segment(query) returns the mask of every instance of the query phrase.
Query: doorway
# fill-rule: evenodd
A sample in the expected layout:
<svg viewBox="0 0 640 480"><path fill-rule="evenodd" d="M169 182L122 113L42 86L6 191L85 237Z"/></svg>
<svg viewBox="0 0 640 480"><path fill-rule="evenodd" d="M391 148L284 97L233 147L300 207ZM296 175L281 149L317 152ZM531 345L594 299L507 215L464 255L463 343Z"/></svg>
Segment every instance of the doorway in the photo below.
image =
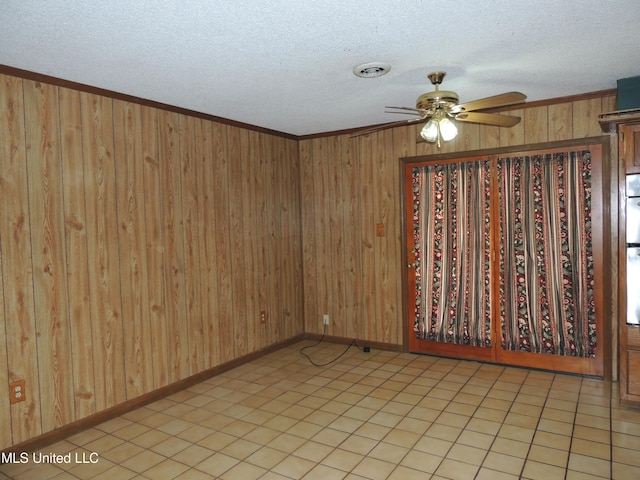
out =
<svg viewBox="0 0 640 480"><path fill-rule="evenodd" d="M404 162L404 204L409 351L596 376L604 376L605 347L603 340L603 216L602 145L589 145L459 157L438 157Z"/></svg>

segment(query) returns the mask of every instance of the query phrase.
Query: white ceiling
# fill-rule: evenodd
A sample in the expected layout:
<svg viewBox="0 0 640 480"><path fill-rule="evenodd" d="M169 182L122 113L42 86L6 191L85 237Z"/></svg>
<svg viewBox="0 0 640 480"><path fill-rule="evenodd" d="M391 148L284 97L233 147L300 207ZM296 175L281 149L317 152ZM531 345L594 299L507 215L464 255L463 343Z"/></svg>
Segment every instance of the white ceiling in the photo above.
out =
<svg viewBox="0 0 640 480"><path fill-rule="evenodd" d="M0 64L10 66L180 107L294 135L303 135L346 129L398 120L403 117L384 113L384 105L414 106L416 97L432 88L425 75L434 70L448 71L442 88L459 92L461 102L513 90L524 92L530 101L616 88L616 79L640 75L640 6L637 0L394 0L328 0L304 1L282 0L227 1L185 0L118 0L100 1L58 0L1 0L0 5ZM352 70L357 64L379 61L392 65L389 74L375 79L355 77Z"/></svg>

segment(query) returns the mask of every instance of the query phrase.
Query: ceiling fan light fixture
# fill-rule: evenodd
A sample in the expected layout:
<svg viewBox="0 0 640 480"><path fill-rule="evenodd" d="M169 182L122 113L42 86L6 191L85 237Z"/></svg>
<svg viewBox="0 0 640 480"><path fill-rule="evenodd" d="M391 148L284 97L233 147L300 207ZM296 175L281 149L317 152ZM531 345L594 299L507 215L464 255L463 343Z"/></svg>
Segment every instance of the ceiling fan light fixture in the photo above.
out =
<svg viewBox="0 0 640 480"><path fill-rule="evenodd" d="M438 132L438 122L432 118L424 125L420 132L420 136L426 141L432 143L436 142L438 138L439 133Z"/></svg>
<svg viewBox="0 0 640 480"><path fill-rule="evenodd" d="M445 116L442 111L437 111L434 115L423 127L420 132L420 136L426 141L432 143L437 143L438 147L440 147L440 140L447 142L452 140L457 137L458 132L457 128L453 122Z"/></svg>
<svg viewBox="0 0 640 480"><path fill-rule="evenodd" d="M443 141L451 141L457 136L458 132L457 128L454 123L450 120L444 116L439 122L439 127L441 136Z"/></svg>
<svg viewBox="0 0 640 480"><path fill-rule="evenodd" d="M386 106L388 113L414 114L415 118L398 122L386 123L379 128L390 128L395 126L410 123L425 122L419 132L421 138L430 143L436 143L439 149L442 141L448 142L456 138L458 134L457 122L482 124L503 127L511 127L520 122L521 118L516 116L481 112L491 108L519 104L526 100L526 95L515 91L504 93L460 104L457 92L440 90L440 85L447 74L443 71L429 73L428 77L435 90L420 95L416 101L415 107ZM354 74L367 73L369 65L365 64L354 69Z"/></svg>

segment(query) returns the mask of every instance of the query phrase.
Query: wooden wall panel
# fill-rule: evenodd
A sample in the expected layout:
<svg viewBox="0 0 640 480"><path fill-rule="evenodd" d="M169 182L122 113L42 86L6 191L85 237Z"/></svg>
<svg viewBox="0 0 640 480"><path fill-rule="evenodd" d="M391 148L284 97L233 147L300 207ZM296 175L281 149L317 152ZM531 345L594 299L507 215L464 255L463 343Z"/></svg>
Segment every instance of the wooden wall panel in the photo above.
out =
<svg viewBox="0 0 640 480"><path fill-rule="evenodd" d="M179 190L182 194L183 230L177 232L183 237L184 265L185 302L185 312L184 317L188 334L188 348L185 366L190 372L199 372L205 370L204 355L203 318L202 314L201 287L202 276L200 270L199 205L197 158L196 139L196 119L188 116L179 116L179 141L181 155L178 164L181 173Z"/></svg>
<svg viewBox="0 0 640 480"><path fill-rule="evenodd" d="M282 327L282 316L284 304L282 293L283 287L280 281L282 277L282 265L281 258L285 245L277 246L277 236L280 229L279 223L281 212L279 201L279 189L276 181L277 167L281 160L277 139L273 137L258 136L260 147L260 160L259 164L256 190L259 194L257 200L257 210L259 214L259 228L263 230L260 267L262 283L259 287L259 296L258 309L267 313L272 312L264 323L258 322L261 348L273 344L280 334ZM266 153L270 151L274 152L274 157L270 158ZM280 304L282 308L275 308Z"/></svg>
<svg viewBox="0 0 640 480"><path fill-rule="evenodd" d="M42 428L46 432L74 420L74 404L64 399L73 398L71 357L66 353L70 351L70 336L67 294L67 274L65 249L64 210L62 202L62 170L59 141L60 137L57 87L32 81L24 81L24 92L26 119L25 124L29 202L28 206L30 214L35 312L40 393L42 409L47 408L48 414L42 416Z"/></svg>
<svg viewBox="0 0 640 480"><path fill-rule="evenodd" d="M27 401L9 406L7 397L0 396L0 449L6 448L173 383L303 333L301 217L297 142L178 113L0 74L0 384L25 379ZM266 310L269 322L261 325L258 311Z"/></svg>
<svg viewBox="0 0 640 480"><path fill-rule="evenodd" d="M606 95L601 97L601 109L600 109L602 113L616 111L617 109L617 99L616 95Z"/></svg>
<svg viewBox="0 0 640 480"><path fill-rule="evenodd" d="M276 180L280 174L280 165L285 162L283 144L275 137L269 137L265 139L264 152L264 159L265 209L266 231L265 241L266 249L263 260L264 268L267 273L266 278L268 290L265 294L266 303L260 305L260 309L272 314L267 318L267 322L261 325L261 332L265 344L269 345L282 334L286 307L288 303L285 299L286 292L281 283L283 264L283 256L288 247L286 234L282 236L282 245L278 249L277 240L278 231L281 231L281 217L284 213L281 191ZM273 151L275 155L271 161L267 154L268 151ZM279 305L281 308L272 308ZM269 252L273 252L272 256Z"/></svg>
<svg viewBox="0 0 640 480"><path fill-rule="evenodd" d="M248 152L248 132L230 130L228 134L228 142L230 160L229 167L229 211L231 227L230 231L231 261L231 292L232 300L237 309L238 317L231 322L229 340L228 345L221 345L229 351L224 353L224 358L233 358L241 355L247 351L247 319L253 312L252 292L247 292L246 287L249 278L254 274L251 270L253 251L243 249L244 236L247 231L251 232L250 225L245 225L245 221L250 220L249 204L246 179L242 176L249 171L246 159Z"/></svg>
<svg viewBox="0 0 640 480"><path fill-rule="evenodd" d="M151 108L142 109L142 132L141 139L144 161L143 173L145 205L145 235L147 240L146 251L147 276L148 284L147 288L151 329L151 343L153 347L151 353L153 384L153 389L168 385L170 376L170 368L167 354L169 346L165 282L165 261L162 229L163 219L160 169L164 167L164 163L160 157L159 142L159 110Z"/></svg>
<svg viewBox="0 0 640 480"><path fill-rule="evenodd" d="M267 280L269 273L265 270L266 251L269 247L266 243L266 200L264 196L264 181L265 169L262 148L261 136L256 132L248 132L248 151L245 157L251 161L243 163L247 166L242 173L243 182L243 196L244 234L256 240L256 248L249 252L245 257L248 262L245 267L248 271L246 290L250 308L247 317L247 351L253 351L265 343L266 325L261 325L259 321L261 309L266 308L269 286Z"/></svg>
<svg viewBox="0 0 640 480"><path fill-rule="evenodd" d="M376 140L380 132L372 135L358 138L360 179L357 193L360 198L360 210L358 214L359 222L354 226L360 229L360 243L357 247L360 251L362 279L361 284L362 290L360 294L362 308L360 312L362 323L360 327L361 338L368 340L376 338L376 325L380 320L380 313L377 307L377 284L375 270L375 225L376 221L374 209L374 198L376 194L373 183L374 173L374 160ZM351 320L345 319L345 324ZM333 334L340 335L341 331Z"/></svg>
<svg viewBox="0 0 640 480"><path fill-rule="evenodd" d="M327 314L337 319L337 315L334 311L332 302L333 282L339 280L341 273L339 269L334 272L331 266L333 249L337 246L331 243L330 217L330 194L329 185L330 167L329 163L331 159L327 155L327 138L323 137L313 141L314 157L313 155L312 169L314 180L313 198L311 204L316 206L314 223L313 227L316 240L315 265L316 277L310 281L315 285L319 311L309 319L312 325L322 325L323 314ZM331 320L326 330L329 335L337 331Z"/></svg>
<svg viewBox="0 0 640 480"><path fill-rule="evenodd" d="M119 269L119 250L117 232L116 192L112 101L105 97L83 93L80 97L82 122L82 135L85 200L87 215L87 237L89 280L90 301L94 363L96 410L100 410L114 406L126 400L126 390L122 380L125 376L120 274Z"/></svg>
<svg viewBox="0 0 640 480"><path fill-rule="evenodd" d="M120 260L120 278L122 293L122 324L129 326L124 339L125 383L127 398L134 398L153 389L153 368L148 365L147 357L152 350L152 341L151 306L149 302L149 273L147 261L147 240L145 224L146 204L144 176L145 161L142 142L142 114L140 105L114 100L114 136L117 184L117 206Z"/></svg>
<svg viewBox="0 0 640 480"><path fill-rule="evenodd" d="M293 285L286 297L285 313L283 320L286 326L283 330L286 338L304 333L304 302L296 302L297 297L304 299L303 265L302 234L301 230L302 220L301 191L299 182L301 178L300 171L300 164L298 154L298 142L292 143L284 140L280 140L283 145L285 163L280 165L284 167L281 174L283 178L292 178L298 185L298 189L283 188L280 181L283 203L283 215L281 219L281 227L285 233L288 247L283 253L284 277L299 278L300 282ZM295 319L302 319L302 322L291 321Z"/></svg>
<svg viewBox="0 0 640 480"><path fill-rule="evenodd" d="M11 406L9 397L5 396L0 400L0 444L5 445L10 445L12 440L11 423ZM0 385L9 385L9 372L8 365L7 350L3 348L0 351ZM4 296L0 294L0 324L4 327L6 324L5 313ZM7 343L5 328L0 328L0 345L6 345ZM2 287L2 250L0 247L0 290Z"/></svg>
<svg viewBox="0 0 640 480"><path fill-rule="evenodd" d="M333 273L331 264L334 251L338 246L331 242L331 202L330 195L331 159L327 153L329 138L324 137L314 140L314 153L312 167L315 182L311 203L320 207L316 211L314 226L316 238L316 272L315 281L319 311L310 318L311 325L316 324L323 325L323 318L325 314L329 315L329 324L326 328L327 334L333 334L336 330L338 311L333 303L332 294L338 289L333 287L332 282L340 282L340 271Z"/></svg>
<svg viewBox="0 0 640 480"><path fill-rule="evenodd" d="M602 111L602 99L597 97L573 102L573 138L584 138L592 136L597 136L603 133L598 120L598 116Z"/></svg>
<svg viewBox="0 0 640 480"><path fill-rule="evenodd" d="M522 120L515 128L505 128L468 124L459 125L459 135L454 141L437 146L418 140L419 125L404 126L356 137L345 135L299 140L304 271L305 327L307 332L322 333L321 314L344 298L341 322L332 322L331 334L339 337L354 338L400 346L404 344L405 326L402 318L402 278L406 267L402 266L399 158L486 149L598 136L603 135L596 117L601 113L615 108L614 95L605 94L563 103L516 108L505 113L521 116ZM331 222L335 209L343 213L342 222ZM384 237L375 235L377 224L384 224ZM330 177L342 177L340 184L332 181Z"/></svg>
<svg viewBox="0 0 640 480"><path fill-rule="evenodd" d="M218 290L213 272L217 271L216 263L215 244L206 240L216 238L214 201L213 170L213 149L212 133L210 125L201 119L195 118L193 122L194 146L194 157L193 168L196 178L197 217L196 221L197 229L197 241L198 249L197 254L198 270L193 271L197 276L196 282L199 286L200 292L200 303L202 346L203 363L202 368L209 368L219 362L220 356L218 336L214 330L214 324L208 319L216 317L215 308Z"/></svg>
<svg viewBox="0 0 640 480"><path fill-rule="evenodd" d="M379 314L379 321L375 323L374 338L388 338L390 343L398 343L397 333L394 328L397 324L396 320L402 304L397 302L398 298L396 288L399 279L395 272L399 264L399 259L395 256L397 235L399 231L395 226L395 220L399 217L394 205L395 192L398 187L398 162L388 162L385 153L386 148L393 149L393 130L384 130L378 134L374 155L373 200L374 212L373 223L371 227L374 244L375 260L375 275L377 288L376 303L376 310Z"/></svg>
<svg viewBox="0 0 640 480"><path fill-rule="evenodd" d="M204 197L203 205L207 216L204 217L204 236L206 259L204 265L206 269L206 283L208 290L203 305L209 307L208 313L204 313L205 336L208 340L209 365L214 365L233 358L233 307L231 257L231 233L229 227L231 221L229 203L229 162L227 152L227 127L223 125L215 125L203 124L202 167L204 180L201 193ZM212 319L218 319L218 326Z"/></svg>
<svg viewBox="0 0 640 480"><path fill-rule="evenodd" d="M524 124L524 131L525 135L523 143L530 144L540 143L548 141L548 107L544 104L543 106L533 107L525 109L522 121Z"/></svg>
<svg viewBox="0 0 640 480"><path fill-rule="evenodd" d="M362 276L360 228L354 228L360 223L361 198L358 194L360 182L360 170L358 160L355 154L354 143L341 138L340 142L341 150L338 154L338 158L342 160L342 168L339 172L339 177L342 182L342 188L343 194L341 200L342 223L341 227L344 231L343 245L344 259L344 316L343 320L345 336L352 338L363 338L363 327L365 323L362 317L362 287L361 282Z"/></svg>
<svg viewBox="0 0 640 480"><path fill-rule="evenodd" d="M169 384L190 375L189 360L189 332L186 309L185 269L183 235L184 229L182 207L181 174L181 159L179 139L179 116L173 112L159 111L159 142L162 167L160 171L160 209L162 213L162 237L165 281L164 279L168 343Z"/></svg>
<svg viewBox="0 0 640 480"><path fill-rule="evenodd" d="M34 380L28 384L26 401L10 406L8 398L3 399L3 410L0 439L15 442L41 433L40 405L36 400L39 396L36 345L33 281L31 260L30 221L28 205L28 188L24 123L23 80L0 74L0 108L5 114L0 116L0 187L0 243L2 262L3 329L6 336L7 373L3 375L10 382L28 378ZM10 411L10 422L4 421Z"/></svg>
<svg viewBox="0 0 640 480"><path fill-rule="evenodd" d="M328 224L330 233L328 249L331 253L331 265L340 265L340 275L332 279L329 274L329 282L335 282L331 297L330 326L340 331L344 331L346 327L345 313L346 303L345 285L346 281L344 238L345 234L343 218L344 214L343 201L344 197L342 179L342 161L340 153L340 137L335 136L326 138L326 153L328 161L327 184L329 191L335 193L327 197L329 215Z"/></svg>
<svg viewBox="0 0 640 480"><path fill-rule="evenodd" d="M313 142L309 140L299 144L300 183L301 227L303 233L302 252L303 260L302 260L304 276L303 288L304 308L304 331L319 332L318 321L319 312L316 281L317 271L316 261L317 257L317 237L314 231L316 219L316 209L312 207L315 196L314 192L315 184L313 149Z"/></svg>
<svg viewBox="0 0 640 480"><path fill-rule="evenodd" d="M480 149L487 149L498 148L500 145L500 134L501 128L496 126L483 125L479 125L480 145Z"/></svg>
<svg viewBox="0 0 640 480"><path fill-rule="evenodd" d="M571 139L573 134L573 103L561 103L561 104L548 105L548 129L549 141L559 141Z"/></svg>
<svg viewBox="0 0 640 480"><path fill-rule="evenodd" d="M526 139L525 130L528 125L525 116L525 109L518 109L516 110L510 111L510 113L523 119L516 125L510 128L499 128L500 147L508 146L521 145L526 143ZM539 129L539 126L535 127Z"/></svg>
<svg viewBox="0 0 640 480"><path fill-rule="evenodd" d="M239 134L238 130L222 125L213 125L211 130L214 162L212 167L207 175L212 176L211 183L213 187L213 209L214 217L209 221L215 225L214 238L215 244L211 245L211 237L207 236L209 250L215 255L214 269L209 277L217 282L217 289L214 316L205 318L218 318L218 325L212 322L211 331L212 339L217 342L219 351L216 358L221 362L234 359L235 327L236 320L233 316L244 314L243 298L234 299L234 275L232 257L235 253L234 246L242 250L242 245L231 241L235 234L240 235L240 229L233 223L236 217L231 214L241 207L241 203L232 205L234 201L238 202L238 196L231 196L237 189L233 188L231 180L233 176L232 166L236 159L232 156L236 153L232 148L233 143L229 139Z"/></svg>
<svg viewBox="0 0 640 480"><path fill-rule="evenodd" d="M454 141L456 142L456 149L461 150L474 150L480 148L481 125L468 123L467 124L462 124L459 129L459 134Z"/></svg>
<svg viewBox="0 0 640 480"><path fill-rule="evenodd" d="M80 92L59 87L58 94L60 110L61 147L62 170L64 175L62 186L63 192L69 313L71 342L74 353L71 357L73 372L73 380L75 411L75 418L83 418L95 412L96 408L91 315L89 282L86 203L85 199L82 130L82 122L80 104Z"/></svg>

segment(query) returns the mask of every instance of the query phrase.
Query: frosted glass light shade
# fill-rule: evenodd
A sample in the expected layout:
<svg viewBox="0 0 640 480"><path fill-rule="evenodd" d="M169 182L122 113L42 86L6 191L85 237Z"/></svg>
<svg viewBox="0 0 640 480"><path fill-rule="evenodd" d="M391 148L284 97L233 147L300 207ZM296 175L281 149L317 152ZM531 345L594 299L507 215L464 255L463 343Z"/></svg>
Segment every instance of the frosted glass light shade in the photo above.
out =
<svg viewBox="0 0 640 480"><path fill-rule="evenodd" d="M438 123L434 119L430 119L423 127L420 132L421 137L428 142L436 142L438 135Z"/></svg>
<svg viewBox="0 0 640 480"><path fill-rule="evenodd" d="M452 121L447 118L442 118L439 123L440 133L443 141L448 141L452 140L456 137L458 132L456 127Z"/></svg>

